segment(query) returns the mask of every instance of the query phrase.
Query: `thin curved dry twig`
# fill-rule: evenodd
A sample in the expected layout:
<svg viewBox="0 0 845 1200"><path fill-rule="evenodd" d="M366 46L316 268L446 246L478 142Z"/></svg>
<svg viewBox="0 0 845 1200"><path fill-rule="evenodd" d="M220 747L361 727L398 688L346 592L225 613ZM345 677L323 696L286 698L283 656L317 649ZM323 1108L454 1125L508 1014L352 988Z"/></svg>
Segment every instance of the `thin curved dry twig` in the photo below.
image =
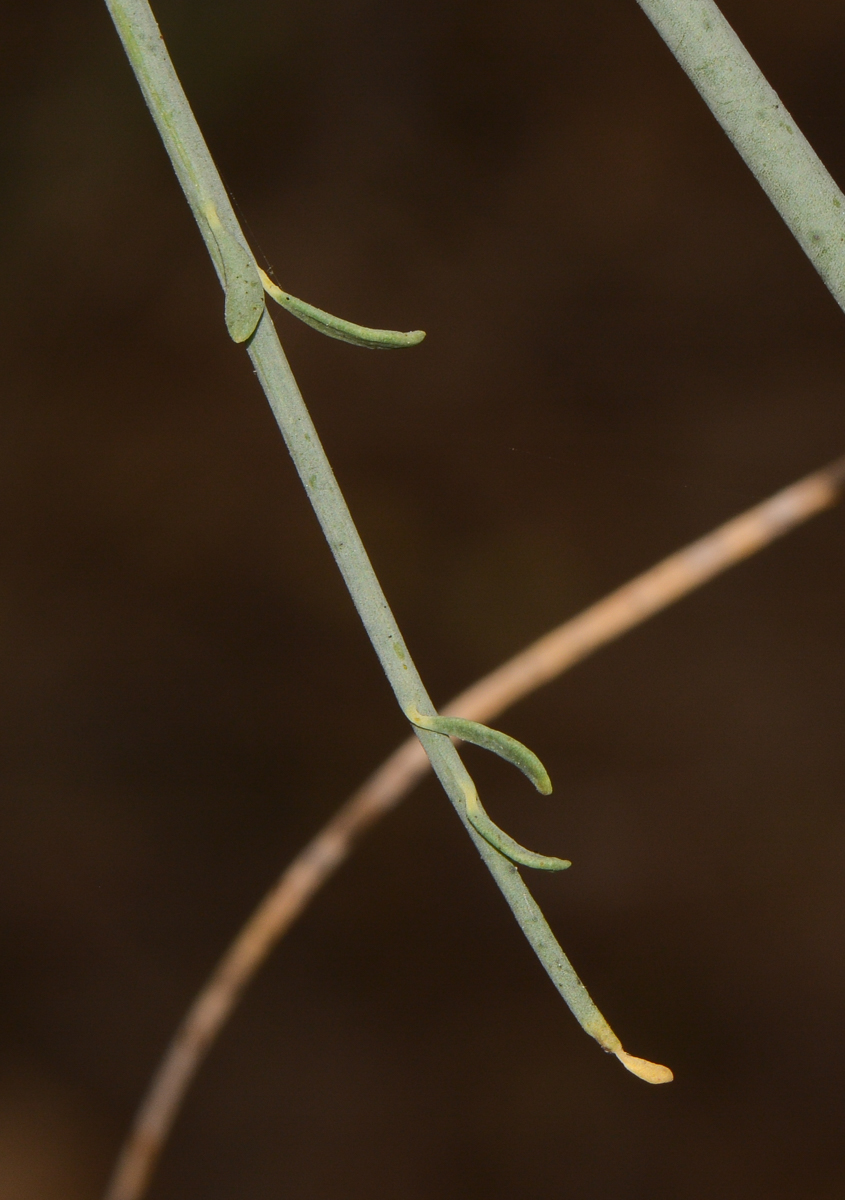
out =
<svg viewBox="0 0 845 1200"><path fill-rule="evenodd" d="M104 1200L138 1200L143 1195L192 1079L246 987L277 942L289 930L317 892L351 852L357 838L397 804L431 768L421 744L412 736L392 753L293 860L250 917L187 1012L153 1077L116 1166ZM585 657L836 502L845 483L845 457L789 487L664 560L543 637L453 699L442 713L482 722L490 720Z"/></svg>

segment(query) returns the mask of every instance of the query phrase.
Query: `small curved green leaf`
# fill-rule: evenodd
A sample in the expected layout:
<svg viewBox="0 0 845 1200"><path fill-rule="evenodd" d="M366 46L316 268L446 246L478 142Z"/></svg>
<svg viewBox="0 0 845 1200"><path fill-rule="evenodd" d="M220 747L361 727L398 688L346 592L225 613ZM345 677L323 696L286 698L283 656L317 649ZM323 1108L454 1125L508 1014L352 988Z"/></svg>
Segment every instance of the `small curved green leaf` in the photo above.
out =
<svg viewBox="0 0 845 1200"><path fill-rule="evenodd" d="M264 309L264 290L250 251L224 227L213 204L208 203L203 210L220 254L223 267L225 294L225 318L228 331L232 339L237 343L245 342L254 333Z"/></svg>
<svg viewBox="0 0 845 1200"><path fill-rule="evenodd" d="M571 861L538 854L527 849L518 843L493 822L482 806L477 793L474 788L465 790L467 818L475 830L492 846L508 859L517 864L536 869L548 871L560 871L571 867Z"/></svg>
<svg viewBox="0 0 845 1200"><path fill-rule="evenodd" d="M364 348L377 349L388 349L405 348L419 344L426 336L424 331L418 330L405 333L391 330L372 329L336 317L289 294L279 287L259 268L258 273L264 289L277 303L306 324L327 336Z"/></svg>
<svg viewBox="0 0 845 1200"><path fill-rule="evenodd" d="M527 776L541 794L550 795L553 789L549 775L538 757L523 744L510 736L479 723L461 718L438 716L425 716L414 710L406 714L413 724L430 731L457 738L493 752L514 765Z"/></svg>

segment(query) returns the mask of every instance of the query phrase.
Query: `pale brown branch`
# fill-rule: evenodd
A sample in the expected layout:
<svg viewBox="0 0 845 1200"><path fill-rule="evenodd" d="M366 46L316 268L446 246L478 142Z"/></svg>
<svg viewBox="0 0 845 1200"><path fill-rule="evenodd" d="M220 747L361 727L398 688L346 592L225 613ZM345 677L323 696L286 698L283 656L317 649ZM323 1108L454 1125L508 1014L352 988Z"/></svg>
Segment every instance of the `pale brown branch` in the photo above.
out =
<svg viewBox="0 0 845 1200"><path fill-rule="evenodd" d="M155 1074L115 1168L105 1200L138 1200L143 1195L189 1086L210 1047L234 1009L245 988L279 939L289 930L317 892L350 853L357 838L398 803L431 768L419 742L411 736L356 791L286 869L250 917L187 1012ZM591 653L836 502L845 482L845 458L781 491L668 558L544 636L449 702L442 712L479 721L490 720Z"/></svg>

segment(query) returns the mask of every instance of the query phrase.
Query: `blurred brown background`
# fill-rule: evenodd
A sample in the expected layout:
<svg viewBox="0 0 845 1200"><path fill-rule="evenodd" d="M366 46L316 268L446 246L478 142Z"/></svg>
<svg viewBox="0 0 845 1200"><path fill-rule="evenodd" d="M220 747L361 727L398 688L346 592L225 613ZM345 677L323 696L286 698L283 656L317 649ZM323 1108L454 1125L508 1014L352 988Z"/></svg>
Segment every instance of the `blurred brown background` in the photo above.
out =
<svg viewBox="0 0 845 1200"><path fill-rule="evenodd" d="M261 257L293 293L359 322L429 331L419 350L373 355L327 340L279 313L281 335L386 590L436 702L668 551L845 450L845 320L633 0L480 2L157 0L157 14L194 106ZM405 732L242 352L226 339L219 288L102 4L96 0L2 4L2 394L0 568L2 706L0 1200L95 1198L149 1074L190 997L274 874ZM654 1090L630 1077L581 1033L535 962L443 797L430 782L371 836L274 957L201 1073L154 1184L152 1197L455 1200L843 1196L845 848L844 512L827 514L521 705L500 722L542 755L558 796L539 801L509 768L468 751L490 811L522 841L575 860L567 876L531 880L567 950L629 1050L673 1065L676 1084ZM833 0L729 0L725 10L836 177L845 180L845 8Z"/></svg>

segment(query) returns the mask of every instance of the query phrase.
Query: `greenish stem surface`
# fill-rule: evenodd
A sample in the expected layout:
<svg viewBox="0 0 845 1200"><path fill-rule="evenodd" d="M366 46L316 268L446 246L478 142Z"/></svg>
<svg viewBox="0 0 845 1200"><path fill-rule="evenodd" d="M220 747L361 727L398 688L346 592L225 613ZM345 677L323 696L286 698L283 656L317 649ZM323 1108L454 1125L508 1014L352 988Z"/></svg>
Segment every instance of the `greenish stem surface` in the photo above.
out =
<svg viewBox="0 0 845 1200"><path fill-rule="evenodd" d="M132 1L124 3L105 0L146 102L198 225L226 295L225 322L234 341L243 342L252 334L264 309L264 291L252 254L172 63L149 5Z"/></svg>
<svg viewBox="0 0 845 1200"><path fill-rule="evenodd" d="M774 205L839 304L845 310L845 197L713 0L637 0Z"/></svg>
<svg viewBox="0 0 845 1200"><path fill-rule="evenodd" d="M403 712L411 707L426 717L436 714L370 563L263 302L247 349L290 453L357 610ZM227 325L236 341L249 323L252 300L250 265L260 289L256 265L171 62L147 0L105 0L227 294ZM622 1053L621 1045L573 969L515 866L480 836L467 820L465 797L475 787L450 739L421 729L416 731L435 771L480 854L505 897L523 931L554 984L583 1028L611 1053ZM239 261L237 280L227 263L232 241L249 256L249 264ZM233 301L229 293L235 285L241 289ZM216 221L224 228L223 237L215 227ZM241 286L242 276L250 287Z"/></svg>

